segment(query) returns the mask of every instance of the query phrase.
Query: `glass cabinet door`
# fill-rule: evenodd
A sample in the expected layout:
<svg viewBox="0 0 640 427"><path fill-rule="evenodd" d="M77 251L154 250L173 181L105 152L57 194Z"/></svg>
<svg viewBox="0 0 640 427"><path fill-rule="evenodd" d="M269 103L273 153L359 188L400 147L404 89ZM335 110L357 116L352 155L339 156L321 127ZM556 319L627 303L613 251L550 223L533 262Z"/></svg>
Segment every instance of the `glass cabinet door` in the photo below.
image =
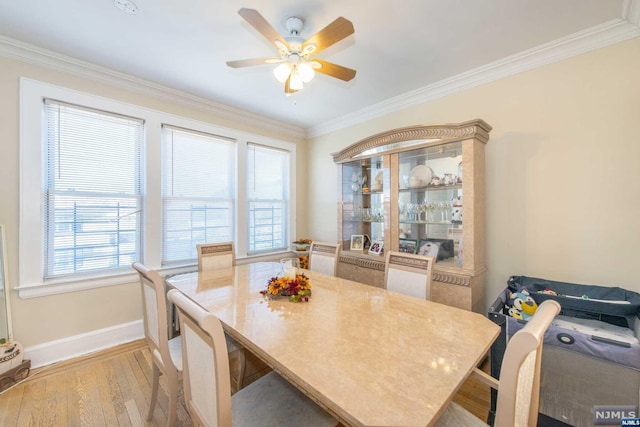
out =
<svg viewBox="0 0 640 427"><path fill-rule="evenodd" d="M455 142L412 150L399 153L398 164L398 194L399 250L429 256L437 256L438 262L462 265L463 259L462 229L464 220L462 216L463 197L462 168L462 142Z"/></svg>
<svg viewBox="0 0 640 427"><path fill-rule="evenodd" d="M364 245L365 240L384 240L384 212L383 203L384 197L383 166L381 157L342 163L342 236L343 250L353 249L358 251L366 249ZM366 239L355 238L356 246L351 248L352 236L366 236ZM362 246L357 245L358 240L362 242Z"/></svg>

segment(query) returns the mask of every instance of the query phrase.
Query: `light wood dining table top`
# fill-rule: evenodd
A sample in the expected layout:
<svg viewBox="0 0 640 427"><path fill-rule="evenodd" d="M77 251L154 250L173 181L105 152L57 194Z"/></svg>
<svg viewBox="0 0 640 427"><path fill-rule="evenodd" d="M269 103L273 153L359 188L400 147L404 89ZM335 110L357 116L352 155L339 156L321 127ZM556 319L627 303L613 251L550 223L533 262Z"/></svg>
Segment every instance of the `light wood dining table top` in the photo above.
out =
<svg viewBox="0 0 640 427"><path fill-rule="evenodd" d="M365 426L399 426L430 425L434 423L473 369L484 357L499 333L499 327L483 315L436 303L411 297L363 284L306 270L299 270L310 278L312 295L308 302L293 303L286 297L269 298L261 294L269 279L280 272L279 263L253 263L214 271L180 274L167 279L167 284L183 293L220 318L225 331L284 377L347 425Z"/></svg>

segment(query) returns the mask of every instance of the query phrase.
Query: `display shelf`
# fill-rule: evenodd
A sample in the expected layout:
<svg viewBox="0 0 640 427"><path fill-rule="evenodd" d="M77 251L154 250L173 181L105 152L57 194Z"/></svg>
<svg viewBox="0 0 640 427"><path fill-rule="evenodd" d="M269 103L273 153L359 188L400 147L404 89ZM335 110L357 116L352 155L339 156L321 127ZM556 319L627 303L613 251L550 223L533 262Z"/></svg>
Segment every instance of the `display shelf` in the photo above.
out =
<svg viewBox="0 0 640 427"><path fill-rule="evenodd" d="M304 256L308 255L310 248L311 244L310 243L302 242L295 242L295 241L291 243L290 247L290 251L297 255L298 256Z"/></svg>
<svg viewBox="0 0 640 427"><path fill-rule="evenodd" d="M366 234L374 240L382 240L384 251L400 250L400 240L415 240L417 252L425 241L446 242L455 254L439 261L434 265L434 300L483 313L485 275L484 148L489 138L490 126L480 119L463 123L429 126L417 126L392 130L368 137L332 155L338 166L338 239L344 248L349 248L351 236ZM346 277L359 277L378 286L384 281L384 273L380 268L381 257L364 253L356 255L346 252L340 258L339 273ZM361 214L369 209L381 215L380 220L372 220ZM365 266L368 256L375 267ZM375 190L372 182L377 181Z"/></svg>
<svg viewBox="0 0 640 427"><path fill-rule="evenodd" d="M291 252L292 252L298 256L305 256L309 254L309 250L301 251L293 250L292 248Z"/></svg>
<svg viewBox="0 0 640 427"><path fill-rule="evenodd" d="M399 188L399 192L408 192L431 191L440 191L453 190L462 189L462 184L447 185L433 186L427 185L429 186L411 187L403 187Z"/></svg>
<svg viewBox="0 0 640 427"><path fill-rule="evenodd" d="M406 224L427 225L436 225L455 226L462 226L463 222L448 222L426 221L416 221L400 220L399 223L402 224Z"/></svg>

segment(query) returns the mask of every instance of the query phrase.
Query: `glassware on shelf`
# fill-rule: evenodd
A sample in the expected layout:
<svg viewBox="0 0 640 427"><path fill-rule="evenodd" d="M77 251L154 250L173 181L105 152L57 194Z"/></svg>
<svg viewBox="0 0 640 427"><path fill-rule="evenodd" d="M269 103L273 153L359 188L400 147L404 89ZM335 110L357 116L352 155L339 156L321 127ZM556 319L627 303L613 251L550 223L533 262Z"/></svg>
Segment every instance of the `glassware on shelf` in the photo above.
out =
<svg viewBox="0 0 640 427"><path fill-rule="evenodd" d="M449 222L450 218L451 206L452 206L451 202L447 201L442 201L438 203L438 209L440 210L441 218L441 222L445 223Z"/></svg>
<svg viewBox="0 0 640 427"><path fill-rule="evenodd" d="M436 222L435 216L436 208L436 203L432 201L428 202L426 207L427 209L427 222Z"/></svg>

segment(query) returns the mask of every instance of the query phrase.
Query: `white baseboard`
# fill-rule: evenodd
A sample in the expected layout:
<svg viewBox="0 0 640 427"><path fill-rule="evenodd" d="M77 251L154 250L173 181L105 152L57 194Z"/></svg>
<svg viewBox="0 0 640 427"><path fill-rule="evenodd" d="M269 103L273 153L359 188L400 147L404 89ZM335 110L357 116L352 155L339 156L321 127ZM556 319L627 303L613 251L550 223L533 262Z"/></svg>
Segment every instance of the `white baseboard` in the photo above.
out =
<svg viewBox="0 0 640 427"><path fill-rule="evenodd" d="M24 357L31 360L31 367L35 368L87 354L136 340L144 338L143 320L135 321L106 328L34 346L30 347L24 349Z"/></svg>

